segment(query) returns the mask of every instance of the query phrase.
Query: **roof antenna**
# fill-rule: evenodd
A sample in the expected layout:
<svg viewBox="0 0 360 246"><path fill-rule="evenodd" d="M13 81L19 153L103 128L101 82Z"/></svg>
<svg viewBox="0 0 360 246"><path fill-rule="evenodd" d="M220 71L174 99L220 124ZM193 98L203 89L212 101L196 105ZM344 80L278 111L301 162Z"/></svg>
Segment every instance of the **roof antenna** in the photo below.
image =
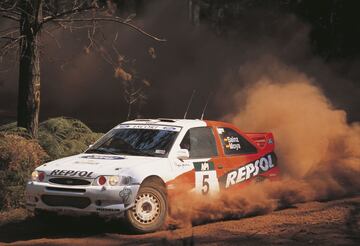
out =
<svg viewBox="0 0 360 246"><path fill-rule="evenodd" d="M201 119L202 121L208 104L209 102L210 96L212 95L211 91L208 96L207 100L202 112Z"/></svg>
<svg viewBox="0 0 360 246"><path fill-rule="evenodd" d="M195 94L196 90L194 89L188 103L186 111L184 115L184 119L186 119L188 111L192 102L193 98Z"/></svg>

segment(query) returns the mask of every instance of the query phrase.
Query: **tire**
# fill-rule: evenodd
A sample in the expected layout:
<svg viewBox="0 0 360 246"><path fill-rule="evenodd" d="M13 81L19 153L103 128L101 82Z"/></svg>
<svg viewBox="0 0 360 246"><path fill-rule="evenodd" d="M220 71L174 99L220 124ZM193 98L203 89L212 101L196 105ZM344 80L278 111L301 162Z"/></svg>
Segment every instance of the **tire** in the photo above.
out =
<svg viewBox="0 0 360 246"><path fill-rule="evenodd" d="M135 205L131 208L127 210L125 214L125 218L131 230L137 233L147 233L156 231L160 229L164 226L167 214L168 208L168 204L165 193L163 188L158 185L150 183L141 187L135 199Z"/></svg>

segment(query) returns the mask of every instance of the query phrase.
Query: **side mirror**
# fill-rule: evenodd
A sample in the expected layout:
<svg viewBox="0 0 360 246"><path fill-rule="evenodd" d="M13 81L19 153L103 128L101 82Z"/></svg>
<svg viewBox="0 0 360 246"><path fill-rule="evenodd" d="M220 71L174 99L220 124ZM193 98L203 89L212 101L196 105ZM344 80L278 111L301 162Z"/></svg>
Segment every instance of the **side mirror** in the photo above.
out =
<svg viewBox="0 0 360 246"><path fill-rule="evenodd" d="M87 147L90 148L94 145L92 144L91 144Z"/></svg>
<svg viewBox="0 0 360 246"><path fill-rule="evenodd" d="M190 155L188 150L186 149L181 149L177 151L176 154L176 158L181 159L179 160L184 160L189 159Z"/></svg>

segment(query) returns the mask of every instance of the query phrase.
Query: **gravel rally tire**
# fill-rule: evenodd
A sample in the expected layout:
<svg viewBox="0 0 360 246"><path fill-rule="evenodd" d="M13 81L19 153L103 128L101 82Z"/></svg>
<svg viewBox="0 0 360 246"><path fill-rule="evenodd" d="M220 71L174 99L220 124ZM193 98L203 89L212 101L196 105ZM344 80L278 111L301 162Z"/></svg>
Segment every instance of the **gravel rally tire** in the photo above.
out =
<svg viewBox="0 0 360 246"><path fill-rule="evenodd" d="M134 232L139 233L146 233L153 232L158 230L164 226L167 214L168 209L168 205L165 193L163 188L150 183L141 187L135 199L135 203L133 207L127 210L125 214L125 218L130 227Z"/></svg>

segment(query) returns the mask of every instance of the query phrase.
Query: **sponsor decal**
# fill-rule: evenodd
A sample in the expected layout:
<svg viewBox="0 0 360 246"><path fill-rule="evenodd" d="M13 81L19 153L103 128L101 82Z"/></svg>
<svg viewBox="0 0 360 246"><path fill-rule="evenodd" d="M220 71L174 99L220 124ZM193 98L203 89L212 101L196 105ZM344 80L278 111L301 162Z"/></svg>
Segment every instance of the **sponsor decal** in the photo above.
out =
<svg viewBox="0 0 360 246"><path fill-rule="evenodd" d="M270 154L264 156L252 162L242 166L239 168L231 171L226 174L220 178L220 183L226 188L237 184L245 181L249 179L267 171L276 166L276 157L274 153L270 153Z"/></svg>
<svg viewBox="0 0 360 246"><path fill-rule="evenodd" d="M225 147L228 149L233 150L237 150L241 149L241 145L240 145L238 137L229 136L229 137L224 138Z"/></svg>
<svg viewBox="0 0 360 246"><path fill-rule="evenodd" d="M126 158L119 156L110 156L94 155L87 155L85 156L80 157L82 158L89 159L93 159L108 160L121 160Z"/></svg>
<svg viewBox="0 0 360 246"><path fill-rule="evenodd" d="M119 192L119 195L121 199L123 204L128 204L131 202L132 190L130 188L126 188L126 186L124 189Z"/></svg>
<svg viewBox="0 0 360 246"><path fill-rule="evenodd" d="M219 184L216 171L215 168L214 163L210 161L205 161L201 162L195 162L193 163L195 171L195 191L204 195L217 193L219 190Z"/></svg>
<svg viewBox="0 0 360 246"><path fill-rule="evenodd" d="M161 154L162 155L166 154L166 151L165 150L157 149L155 151L156 154Z"/></svg>
<svg viewBox="0 0 360 246"><path fill-rule="evenodd" d="M90 178L93 173L94 172L84 171L66 170L62 170L54 169L50 174L50 176L76 176Z"/></svg>
<svg viewBox="0 0 360 246"><path fill-rule="evenodd" d="M172 131L179 132L181 129L181 127L171 126L152 125L139 124L139 125L132 124L126 125L121 124L114 128L117 129L144 129L159 130Z"/></svg>
<svg viewBox="0 0 360 246"><path fill-rule="evenodd" d="M215 170L214 165L214 163L212 162L196 162L192 163L194 164L195 171L204 171Z"/></svg>

